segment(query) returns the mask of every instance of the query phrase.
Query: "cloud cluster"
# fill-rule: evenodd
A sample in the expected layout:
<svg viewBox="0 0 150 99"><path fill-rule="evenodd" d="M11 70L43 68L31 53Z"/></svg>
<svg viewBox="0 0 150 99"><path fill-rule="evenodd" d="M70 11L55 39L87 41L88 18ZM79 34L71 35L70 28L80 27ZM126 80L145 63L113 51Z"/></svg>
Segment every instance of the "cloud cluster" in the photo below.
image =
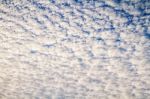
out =
<svg viewBox="0 0 150 99"><path fill-rule="evenodd" d="M150 34L149 7L148 9L149 3L145 0L123 0L125 1L117 0L0 0L0 98L3 99L150 99L150 78L149 74L150 56Z"/></svg>

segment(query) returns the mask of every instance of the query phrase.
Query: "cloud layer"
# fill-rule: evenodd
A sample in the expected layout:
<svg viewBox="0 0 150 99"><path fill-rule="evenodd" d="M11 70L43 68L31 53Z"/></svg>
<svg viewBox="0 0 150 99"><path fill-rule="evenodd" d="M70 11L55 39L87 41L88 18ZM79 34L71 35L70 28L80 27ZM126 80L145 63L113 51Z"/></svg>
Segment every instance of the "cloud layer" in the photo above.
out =
<svg viewBox="0 0 150 99"><path fill-rule="evenodd" d="M64 0L0 0L0 98L3 99L150 99L150 43L150 13L149 7L150 3L146 0L124 0L124 2L120 0Z"/></svg>

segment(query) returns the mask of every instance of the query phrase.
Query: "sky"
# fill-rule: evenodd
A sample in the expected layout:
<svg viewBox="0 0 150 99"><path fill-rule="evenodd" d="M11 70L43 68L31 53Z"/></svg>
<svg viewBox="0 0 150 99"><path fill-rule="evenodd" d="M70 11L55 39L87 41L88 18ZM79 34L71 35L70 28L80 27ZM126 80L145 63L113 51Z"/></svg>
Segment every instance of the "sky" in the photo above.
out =
<svg viewBox="0 0 150 99"><path fill-rule="evenodd" d="M150 25L150 0L0 0L0 99L150 99Z"/></svg>

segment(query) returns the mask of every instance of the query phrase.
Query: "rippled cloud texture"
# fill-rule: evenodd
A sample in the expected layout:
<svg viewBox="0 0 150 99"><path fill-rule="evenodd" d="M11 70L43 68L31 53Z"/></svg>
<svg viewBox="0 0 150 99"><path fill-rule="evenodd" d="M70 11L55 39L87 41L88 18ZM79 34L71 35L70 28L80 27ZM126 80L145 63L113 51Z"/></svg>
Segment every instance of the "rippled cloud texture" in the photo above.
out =
<svg viewBox="0 0 150 99"><path fill-rule="evenodd" d="M150 99L150 0L0 0L0 99Z"/></svg>

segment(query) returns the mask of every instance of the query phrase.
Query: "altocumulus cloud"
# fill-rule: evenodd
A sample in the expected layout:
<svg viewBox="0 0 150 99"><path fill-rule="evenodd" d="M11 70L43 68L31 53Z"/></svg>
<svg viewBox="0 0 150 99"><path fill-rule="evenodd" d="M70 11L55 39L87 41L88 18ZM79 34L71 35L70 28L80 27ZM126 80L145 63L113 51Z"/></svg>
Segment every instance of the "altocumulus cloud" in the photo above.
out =
<svg viewBox="0 0 150 99"><path fill-rule="evenodd" d="M149 0L0 0L0 99L150 99L150 25L150 4Z"/></svg>

